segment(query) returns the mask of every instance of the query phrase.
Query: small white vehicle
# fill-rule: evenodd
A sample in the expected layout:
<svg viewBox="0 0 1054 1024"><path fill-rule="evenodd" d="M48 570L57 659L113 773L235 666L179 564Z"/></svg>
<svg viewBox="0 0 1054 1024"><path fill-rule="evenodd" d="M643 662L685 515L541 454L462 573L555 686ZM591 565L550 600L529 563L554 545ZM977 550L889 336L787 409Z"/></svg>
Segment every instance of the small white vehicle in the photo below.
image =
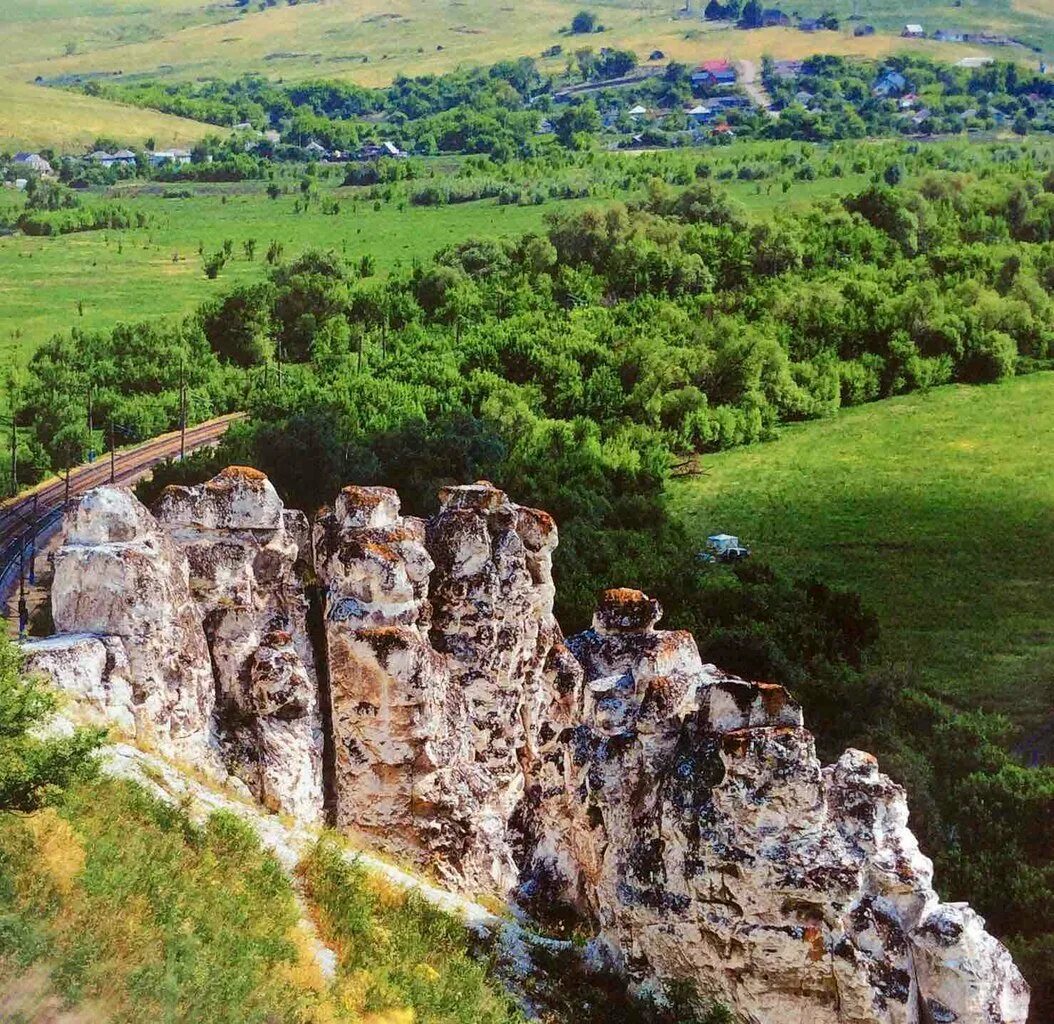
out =
<svg viewBox="0 0 1054 1024"><path fill-rule="evenodd" d="M751 553L749 548L741 545L738 537L724 533L708 536L706 544L706 548L698 554L698 560L705 562L733 562L749 558Z"/></svg>

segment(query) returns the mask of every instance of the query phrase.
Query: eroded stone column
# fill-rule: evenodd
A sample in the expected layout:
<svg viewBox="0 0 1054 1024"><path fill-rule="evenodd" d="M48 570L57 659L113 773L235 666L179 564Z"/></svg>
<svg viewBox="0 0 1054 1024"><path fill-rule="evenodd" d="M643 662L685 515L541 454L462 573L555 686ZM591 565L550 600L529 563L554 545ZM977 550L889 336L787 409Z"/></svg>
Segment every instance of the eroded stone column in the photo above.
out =
<svg viewBox="0 0 1054 1024"><path fill-rule="evenodd" d="M100 639L66 647L66 653L80 664L68 666L74 677L74 687L104 700L110 720L132 726L137 740L212 772L220 770L210 730L215 698L208 648L189 590L187 561L140 502L124 487L99 487L78 498L64 517L64 542L56 554L51 606L57 630L63 634L90 634ZM54 641L49 654L52 677L63 678L65 670ZM84 674L98 661L99 674L89 682Z"/></svg>
<svg viewBox="0 0 1054 1024"><path fill-rule="evenodd" d="M156 515L163 529L185 554L190 568L190 587L207 638L217 691L217 733L229 770L243 780L264 805L306 821L321 820L323 798L321 771L322 733L314 655L306 622L307 604L299 563L311 553L300 546L307 538L307 521L301 512L285 509L274 487L261 472L244 467L231 467L198 487L167 487L157 502Z"/></svg>

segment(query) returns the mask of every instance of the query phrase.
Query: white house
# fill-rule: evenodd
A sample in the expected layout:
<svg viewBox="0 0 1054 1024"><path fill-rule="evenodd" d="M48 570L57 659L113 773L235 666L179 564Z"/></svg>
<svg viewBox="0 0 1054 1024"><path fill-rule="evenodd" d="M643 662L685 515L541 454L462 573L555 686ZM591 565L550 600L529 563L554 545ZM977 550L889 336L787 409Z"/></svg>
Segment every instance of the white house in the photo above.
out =
<svg viewBox="0 0 1054 1024"><path fill-rule="evenodd" d="M633 107L627 112L629 117L636 118L647 116L648 110L643 106L638 104Z"/></svg>
<svg viewBox="0 0 1054 1024"><path fill-rule="evenodd" d="M150 165L156 167L164 164L181 165L189 164L191 161L191 151L184 149L157 150L147 155Z"/></svg>
<svg viewBox="0 0 1054 1024"><path fill-rule="evenodd" d="M922 26L918 24L906 24L901 34L904 38L925 38L925 32Z"/></svg>
<svg viewBox="0 0 1054 1024"><path fill-rule="evenodd" d="M91 161L97 163L106 168L110 168L116 166L134 166L136 162L136 157L134 153L126 149L121 149L112 154L105 151L95 151L87 158Z"/></svg>

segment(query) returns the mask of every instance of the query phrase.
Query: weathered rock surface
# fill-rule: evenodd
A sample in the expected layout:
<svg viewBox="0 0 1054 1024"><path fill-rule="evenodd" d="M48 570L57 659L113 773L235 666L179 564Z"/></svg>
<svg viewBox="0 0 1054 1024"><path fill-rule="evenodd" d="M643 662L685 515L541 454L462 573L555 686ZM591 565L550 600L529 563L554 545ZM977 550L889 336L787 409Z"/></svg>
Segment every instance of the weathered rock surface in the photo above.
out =
<svg viewBox="0 0 1054 1024"><path fill-rule="evenodd" d="M302 554L297 538L306 538L308 524L302 513L285 509L275 489L263 474L245 467L230 467L200 487L167 487L157 503L156 518L189 563L190 588L207 641L217 694L216 731L226 762L266 807L312 821L322 817L322 732L315 662L306 622L308 605L297 564Z"/></svg>
<svg viewBox="0 0 1054 1024"><path fill-rule="evenodd" d="M327 592L325 615L336 755L338 825L382 840L390 848L428 860L473 887L508 891L517 880L509 824L522 797L532 729L542 692L542 673L558 631L552 615L551 555L556 529L546 514L522 508L487 483L445 490L439 513L428 522L399 515L399 497L387 488L348 487L315 525L315 565Z"/></svg>
<svg viewBox="0 0 1054 1024"><path fill-rule="evenodd" d="M210 725L216 697L204 635L189 591L187 561L142 504L123 488L101 487L79 498L66 516L64 542L56 555L51 608L57 629L64 634L93 634L107 653L100 664L97 645L66 648L65 662L59 662L57 644L45 652L54 671L66 664L79 680L68 687L75 691L83 687L84 672L96 672L89 689L102 695L110 720L134 727L137 738L214 772L219 769Z"/></svg>
<svg viewBox="0 0 1054 1024"><path fill-rule="evenodd" d="M567 643L586 671L577 726L563 730L557 748L564 771L563 786L550 779L542 797L550 830L536 846L534 885L563 893L595 919L616 960L638 981L686 982L752 1021L871 1022L1011 1022L1027 1018L1028 990L1004 948L983 930L983 920L961 906L941 905L932 887L932 869L908 828L904 792L881 773L871 755L850 750L833 766L822 768L798 707L781 687L736 680L701 662L690 634L654 630L660 608L637 591L608 591L591 628Z"/></svg>
<svg viewBox="0 0 1054 1024"><path fill-rule="evenodd" d="M66 517L64 542L57 555L51 607L60 636L26 645L30 669L50 675L104 719L168 755L194 763L212 774L238 776L265 806L311 821L320 820L322 808L322 733L313 653L306 626L307 603L297 566L308 531L304 515L284 509L275 489L258 471L232 467L199 488L167 488L155 517L124 488L102 487L79 498Z"/></svg>
<svg viewBox="0 0 1054 1024"><path fill-rule="evenodd" d="M552 613L555 525L545 513L520 507L489 483L447 488L431 520L402 516L396 492L380 487L348 487L313 523L286 508L262 474L233 467L200 488L168 488L154 518L124 490L102 487L73 506L57 564L53 606L62 636L26 645L31 661L107 720L170 753L229 768L267 806L313 822L322 810L320 672L328 679L337 825L368 843L432 867L457 888L519 894L530 904L564 904L592 923L611 960L637 983L661 988L685 983L756 1024L801 1020L825 1024L1023 1024L1029 992L1007 953L966 905L940 903L932 885L932 867L908 829L905 796L866 753L849 750L833 765L821 766L799 707L782 687L734 678L702 662L691 634L658 630L659 602L633 590L604 594L590 630L564 641ZM302 578L309 562L323 587L324 647L313 650Z"/></svg>

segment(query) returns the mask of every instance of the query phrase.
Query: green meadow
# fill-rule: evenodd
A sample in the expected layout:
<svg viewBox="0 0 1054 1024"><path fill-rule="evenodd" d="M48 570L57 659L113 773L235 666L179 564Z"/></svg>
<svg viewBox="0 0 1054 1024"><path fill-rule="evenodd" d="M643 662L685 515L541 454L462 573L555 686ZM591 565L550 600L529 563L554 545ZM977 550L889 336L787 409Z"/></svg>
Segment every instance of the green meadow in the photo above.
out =
<svg viewBox="0 0 1054 1024"><path fill-rule="evenodd" d="M759 558L797 576L814 575L827 582L857 590L880 617L881 633L873 668L894 680L918 684L964 708L978 707L1005 713L1027 729L1048 718L1054 699L1054 634L1049 617L1054 601L1054 474L1045 471L1054 440L1054 373L1041 373L983 387L950 386L844 411L834 418L785 429L777 441L704 457L701 475L672 485L671 504L701 542L707 534L723 531L738 534Z"/></svg>
<svg viewBox="0 0 1054 1024"><path fill-rule="evenodd" d="M53 334L74 328L105 329L118 322L186 314L206 299L266 273L265 253L272 239L282 244L286 259L312 247L332 248L352 259L371 254L379 274L389 271L399 262L408 263L415 257L425 258L443 246L469 236L513 235L539 227L548 206L498 206L495 200L431 208L385 203L376 211L372 202L344 198L338 214L324 214L316 203L307 212L295 213L293 195L268 199L262 185L194 188L192 198L167 199L155 194L127 200L130 206L149 212L150 227L119 231L93 231L48 238L19 236L0 238L0 360L24 361L36 346ZM198 248L215 253L227 238L234 243L234 257L215 280L207 280ZM253 261L247 260L242 244L252 238L258 243Z"/></svg>

